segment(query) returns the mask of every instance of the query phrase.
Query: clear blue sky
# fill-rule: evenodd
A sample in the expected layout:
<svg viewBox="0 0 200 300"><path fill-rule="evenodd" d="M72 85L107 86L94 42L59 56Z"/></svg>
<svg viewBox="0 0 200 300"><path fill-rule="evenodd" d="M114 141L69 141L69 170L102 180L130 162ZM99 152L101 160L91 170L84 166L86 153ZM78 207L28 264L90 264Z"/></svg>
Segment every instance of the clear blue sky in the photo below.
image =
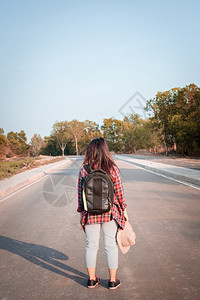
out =
<svg viewBox="0 0 200 300"><path fill-rule="evenodd" d="M200 1L116 1L97 1L37 0L31 1L23 0L0 0L0 102L1 106L0 119L0 125L5 132L25 130L29 141L35 132L42 136L49 135L55 121L59 121L77 119L81 121L88 119L102 125L104 118L113 117L123 119L119 109L137 90L147 99L153 98L158 91L165 91L177 86L182 87L191 83L200 85L200 19L199 15L200 7Z"/></svg>

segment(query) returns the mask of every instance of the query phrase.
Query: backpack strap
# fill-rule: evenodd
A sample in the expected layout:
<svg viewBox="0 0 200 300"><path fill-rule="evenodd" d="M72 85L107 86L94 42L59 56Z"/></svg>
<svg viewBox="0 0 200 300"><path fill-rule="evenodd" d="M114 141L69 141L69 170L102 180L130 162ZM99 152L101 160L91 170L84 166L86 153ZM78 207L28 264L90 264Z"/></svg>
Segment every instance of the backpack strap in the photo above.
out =
<svg viewBox="0 0 200 300"><path fill-rule="evenodd" d="M91 170L88 164L85 164L84 167L88 173L91 173Z"/></svg>

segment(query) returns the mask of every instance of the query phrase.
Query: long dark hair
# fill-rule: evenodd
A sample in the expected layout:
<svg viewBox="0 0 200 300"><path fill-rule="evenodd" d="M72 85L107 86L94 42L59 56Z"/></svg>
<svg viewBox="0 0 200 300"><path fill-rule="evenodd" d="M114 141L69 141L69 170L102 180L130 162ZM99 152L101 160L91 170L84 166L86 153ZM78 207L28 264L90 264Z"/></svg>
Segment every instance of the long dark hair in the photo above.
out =
<svg viewBox="0 0 200 300"><path fill-rule="evenodd" d="M114 165L116 166L108 147L106 141L102 138L95 138L97 139L93 139L87 147L83 164L88 164L91 170L92 169L100 169L104 170L111 178L111 171Z"/></svg>

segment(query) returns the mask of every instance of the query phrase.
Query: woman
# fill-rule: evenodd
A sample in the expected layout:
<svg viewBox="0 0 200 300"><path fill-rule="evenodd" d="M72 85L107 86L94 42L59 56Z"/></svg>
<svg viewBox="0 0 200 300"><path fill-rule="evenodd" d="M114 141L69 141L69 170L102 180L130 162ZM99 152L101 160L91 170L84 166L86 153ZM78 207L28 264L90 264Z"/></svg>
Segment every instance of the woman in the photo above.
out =
<svg viewBox="0 0 200 300"><path fill-rule="evenodd" d="M91 141L87 148L83 163L79 173L78 186L78 208L77 210L80 214L80 222L86 235L85 260L89 278L87 284L88 288L94 288L101 280L95 275L96 261L99 243L100 229L102 228L104 240L104 244L107 260L107 265L109 272L109 276L108 289L115 289L120 286L120 281L117 279L116 274L118 266L118 248L116 238L117 230L123 230L127 219L126 206L124 195L124 191L122 182L120 172L114 161L106 143L102 137ZM104 170L110 177L113 183L114 189L114 201L112 211L100 215L96 215L83 210L82 187L84 178L89 174L84 167L85 164L88 164L91 170L98 169Z"/></svg>

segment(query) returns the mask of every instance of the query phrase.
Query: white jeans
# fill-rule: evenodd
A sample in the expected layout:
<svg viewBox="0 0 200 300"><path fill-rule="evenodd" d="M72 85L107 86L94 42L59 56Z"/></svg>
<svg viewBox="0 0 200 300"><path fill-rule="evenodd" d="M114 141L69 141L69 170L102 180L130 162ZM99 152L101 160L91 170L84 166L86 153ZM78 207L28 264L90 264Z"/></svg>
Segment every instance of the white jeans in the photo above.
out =
<svg viewBox="0 0 200 300"><path fill-rule="evenodd" d="M116 239L117 229L118 227L116 221L112 220L113 221L102 223L104 224L95 224L85 225L86 240L85 255L86 268L91 268L96 267L96 262L97 254L99 247L100 230L102 227L104 242L104 247L106 255L107 261L107 265L108 269L117 269L118 267L118 247Z"/></svg>

